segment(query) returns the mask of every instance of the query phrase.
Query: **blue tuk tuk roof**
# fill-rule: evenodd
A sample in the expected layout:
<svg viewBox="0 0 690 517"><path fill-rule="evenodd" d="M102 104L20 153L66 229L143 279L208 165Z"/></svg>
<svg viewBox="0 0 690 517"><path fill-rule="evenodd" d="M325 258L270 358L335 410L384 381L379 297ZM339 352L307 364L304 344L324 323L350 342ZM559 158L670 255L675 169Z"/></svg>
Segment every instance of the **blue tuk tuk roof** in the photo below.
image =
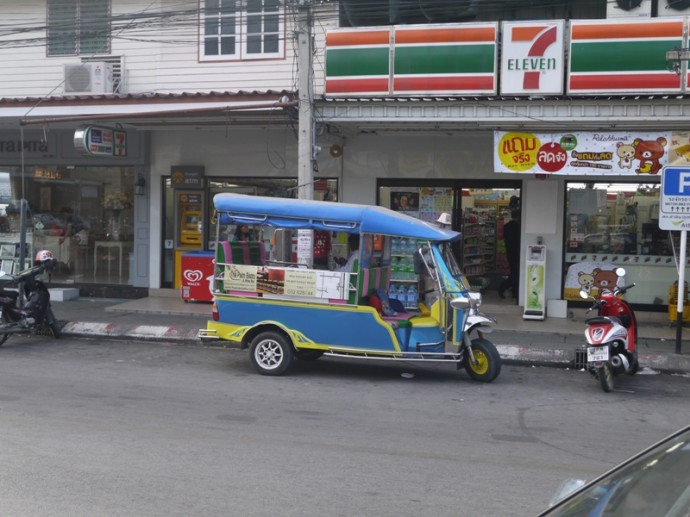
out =
<svg viewBox="0 0 690 517"><path fill-rule="evenodd" d="M352 204L346 203L246 195L230 193L222 193L214 196L213 202L218 215L219 222L223 224L240 224L259 225L295 229L309 229L358 233L369 233L439 241L451 241L459 238L461 234L380 206Z"/></svg>

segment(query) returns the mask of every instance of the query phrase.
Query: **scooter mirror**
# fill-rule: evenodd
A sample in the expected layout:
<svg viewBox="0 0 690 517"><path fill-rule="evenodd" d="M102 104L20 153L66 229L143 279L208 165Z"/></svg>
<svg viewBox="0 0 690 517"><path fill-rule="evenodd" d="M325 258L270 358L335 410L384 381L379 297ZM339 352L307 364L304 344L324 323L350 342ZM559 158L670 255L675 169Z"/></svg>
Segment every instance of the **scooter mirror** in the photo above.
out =
<svg viewBox="0 0 690 517"><path fill-rule="evenodd" d="M626 274L626 272L624 268L620 267L616 269L615 272L618 277L624 277Z"/></svg>
<svg viewBox="0 0 690 517"><path fill-rule="evenodd" d="M583 289L579 292L580 297L584 299L588 299L589 297L589 293Z"/></svg>

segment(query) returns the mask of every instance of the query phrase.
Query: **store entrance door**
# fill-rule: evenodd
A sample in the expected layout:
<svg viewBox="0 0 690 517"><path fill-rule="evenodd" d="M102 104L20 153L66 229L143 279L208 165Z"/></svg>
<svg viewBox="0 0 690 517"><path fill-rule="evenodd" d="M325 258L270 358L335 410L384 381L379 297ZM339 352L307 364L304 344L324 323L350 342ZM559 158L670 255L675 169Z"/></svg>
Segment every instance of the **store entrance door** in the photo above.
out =
<svg viewBox="0 0 690 517"><path fill-rule="evenodd" d="M511 212L520 210L521 193L519 188L475 188L469 187L460 189L461 196L458 203L461 213L459 230L463 234L461 248L459 254L464 271L473 286L484 293L484 299L498 301L501 285L511 274L503 234L503 227L511 218ZM504 295L509 299L513 299L513 293L509 292Z"/></svg>
<svg viewBox="0 0 690 517"><path fill-rule="evenodd" d="M490 180L434 180L380 179L378 183L378 204L437 225L438 219L444 212L451 215L452 229L463 233L463 238L455 243L454 252L473 286L484 293L485 298L496 302L508 303L512 301L512 293L507 291L505 301L499 297L498 290L502 281L508 278L510 272L503 237L503 225L509 221L512 208L520 209L521 181L511 180L498 182Z"/></svg>

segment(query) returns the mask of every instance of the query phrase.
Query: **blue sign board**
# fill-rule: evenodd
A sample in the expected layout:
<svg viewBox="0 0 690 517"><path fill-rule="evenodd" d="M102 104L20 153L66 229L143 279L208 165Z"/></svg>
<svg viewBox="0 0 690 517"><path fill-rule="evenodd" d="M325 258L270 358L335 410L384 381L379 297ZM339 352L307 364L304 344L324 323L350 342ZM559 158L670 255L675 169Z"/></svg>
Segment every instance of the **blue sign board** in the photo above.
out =
<svg viewBox="0 0 690 517"><path fill-rule="evenodd" d="M690 166L686 167L674 166L665 166L662 172L662 182L659 219L659 227L663 230L681 231L690 229Z"/></svg>

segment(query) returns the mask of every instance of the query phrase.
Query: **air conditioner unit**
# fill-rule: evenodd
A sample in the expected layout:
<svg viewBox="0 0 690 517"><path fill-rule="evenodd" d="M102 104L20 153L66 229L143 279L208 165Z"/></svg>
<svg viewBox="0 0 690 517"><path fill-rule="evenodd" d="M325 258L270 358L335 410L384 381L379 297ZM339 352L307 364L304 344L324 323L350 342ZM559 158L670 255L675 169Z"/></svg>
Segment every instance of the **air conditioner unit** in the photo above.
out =
<svg viewBox="0 0 690 517"><path fill-rule="evenodd" d="M652 0L611 0L607 2L607 19L616 18L647 18L651 17L652 5Z"/></svg>
<svg viewBox="0 0 690 517"><path fill-rule="evenodd" d="M67 64L64 68L64 92L76 94L104 94L113 93L113 71L111 63L101 62L88 62L77 64Z"/></svg>
<svg viewBox="0 0 690 517"><path fill-rule="evenodd" d="M690 0L664 0L659 2L658 7L658 17L682 17L690 14Z"/></svg>

